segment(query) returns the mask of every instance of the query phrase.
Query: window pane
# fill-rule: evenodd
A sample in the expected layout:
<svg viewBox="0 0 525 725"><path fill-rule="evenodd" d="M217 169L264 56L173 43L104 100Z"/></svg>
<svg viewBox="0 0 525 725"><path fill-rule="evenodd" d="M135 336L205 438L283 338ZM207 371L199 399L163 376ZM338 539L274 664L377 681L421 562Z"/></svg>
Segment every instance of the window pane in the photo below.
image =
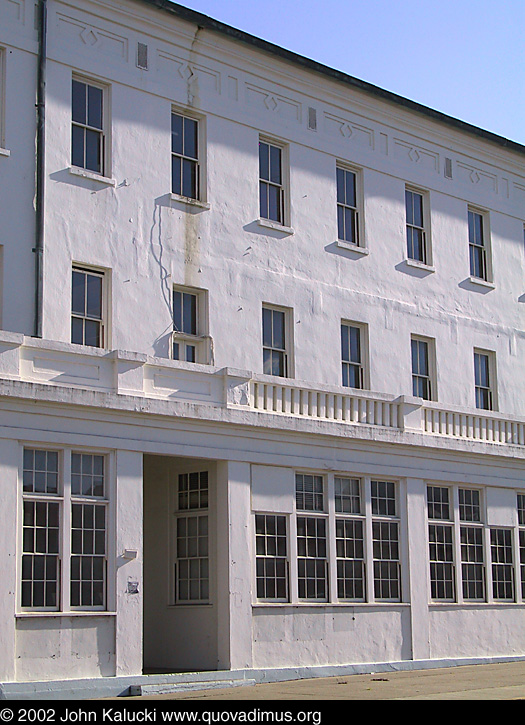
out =
<svg viewBox="0 0 525 725"><path fill-rule="evenodd" d="M77 123L85 124L87 119L86 106L86 84L76 80L72 80L72 120Z"/></svg>
<svg viewBox="0 0 525 725"><path fill-rule="evenodd" d="M183 331L186 333L196 335L197 333L197 300L195 295L188 293L183 293Z"/></svg>
<svg viewBox="0 0 525 725"><path fill-rule="evenodd" d="M182 159L177 156L172 156L172 193L182 195Z"/></svg>
<svg viewBox="0 0 525 725"><path fill-rule="evenodd" d="M275 184L282 185L281 164L281 149L275 146L270 146L270 181Z"/></svg>
<svg viewBox="0 0 525 725"><path fill-rule="evenodd" d="M260 179L269 180L270 176L269 165L269 145L260 141L259 146L259 171Z"/></svg>
<svg viewBox="0 0 525 725"><path fill-rule="evenodd" d="M102 135L98 132L86 128L85 135L86 151L85 168L95 172L101 172L101 149Z"/></svg>
<svg viewBox="0 0 525 725"><path fill-rule="evenodd" d="M183 117L177 114L172 114L171 119L171 128L172 148L172 152L181 155L183 154Z"/></svg>
<svg viewBox="0 0 525 725"><path fill-rule="evenodd" d="M196 121L192 119L186 118L184 120L184 155L194 159L198 159L198 139L197 132L198 126Z"/></svg>
<svg viewBox="0 0 525 725"><path fill-rule="evenodd" d="M102 122L102 102L103 94L102 89L88 85L88 111L87 124L92 127L102 130L103 125Z"/></svg>
<svg viewBox="0 0 525 725"><path fill-rule="evenodd" d="M85 138L85 132L83 127L72 125L72 165L84 168L85 160L85 148L84 144Z"/></svg>

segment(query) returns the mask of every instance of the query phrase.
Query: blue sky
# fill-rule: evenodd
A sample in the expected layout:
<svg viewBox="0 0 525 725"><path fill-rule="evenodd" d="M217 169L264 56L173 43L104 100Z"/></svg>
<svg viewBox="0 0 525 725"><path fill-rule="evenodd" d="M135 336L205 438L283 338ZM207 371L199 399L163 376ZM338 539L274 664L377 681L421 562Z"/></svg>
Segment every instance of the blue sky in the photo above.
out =
<svg viewBox="0 0 525 725"><path fill-rule="evenodd" d="M225 23L363 80L525 145L525 0L323 0L185 0L182 4Z"/></svg>

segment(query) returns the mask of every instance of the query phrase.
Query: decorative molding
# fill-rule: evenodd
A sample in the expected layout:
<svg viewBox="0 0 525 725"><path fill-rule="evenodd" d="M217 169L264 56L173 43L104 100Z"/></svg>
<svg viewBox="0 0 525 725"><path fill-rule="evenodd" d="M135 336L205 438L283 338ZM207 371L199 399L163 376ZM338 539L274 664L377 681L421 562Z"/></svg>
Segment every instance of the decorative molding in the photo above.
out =
<svg viewBox="0 0 525 725"><path fill-rule="evenodd" d="M159 49L157 52L157 70L162 74L169 75L172 80L186 85L191 84L195 93L199 90L212 92L220 95L221 91L221 76L220 72L199 64L193 63L173 55L166 51Z"/></svg>
<svg viewBox="0 0 525 725"><path fill-rule="evenodd" d="M293 99L247 83L245 87L246 93L246 101L248 105L263 111L270 112L282 118L296 122L301 122L302 112L302 107L301 103Z"/></svg>
<svg viewBox="0 0 525 725"><path fill-rule="evenodd" d="M324 124L326 133L333 137L346 140L371 149L375 149L375 138L373 129L361 125L349 120L341 118L325 112L324 117Z"/></svg>
<svg viewBox="0 0 525 725"><path fill-rule="evenodd" d="M114 59L121 59L127 62L129 41L126 37L114 34L107 30L96 27L65 15L57 14L58 26L58 34L65 40L72 44L76 45L77 49L81 49L89 51L94 50L97 54L101 53Z"/></svg>
<svg viewBox="0 0 525 725"><path fill-rule="evenodd" d="M440 158L439 153L430 150L421 146L414 145L407 141L401 139L395 138L393 144L393 156L399 160L407 161L417 166L420 166L428 170L438 173L440 172Z"/></svg>
<svg viewBox="0 0 525 725"><path fill-rule="evenodd" d="M25 24L25 0L2 0L0 3L0 21L13 22Z"/></svg>
<svg viewBox="0 0 525 725"><path fill-rule="evenodd" d="M498 193L498 177L494 174L488 172L465 163L461 161L456 162L457 178L465 183L469 183L484 189L486 191L496 194Z"/></svg>

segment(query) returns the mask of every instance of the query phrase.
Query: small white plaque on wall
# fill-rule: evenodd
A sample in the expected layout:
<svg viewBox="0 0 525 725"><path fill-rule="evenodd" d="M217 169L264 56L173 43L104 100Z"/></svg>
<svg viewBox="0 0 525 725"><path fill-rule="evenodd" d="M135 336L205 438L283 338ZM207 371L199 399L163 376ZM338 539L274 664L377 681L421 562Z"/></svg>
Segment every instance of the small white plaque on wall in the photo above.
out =
<svg viewBox="0 0 525 725"><path fill-rule="evenodd" d="M252 507L253 511L287 513L292 513L295 489L295 478L293 469L268 466L252 465L251 470L252 494Z"/></svg>

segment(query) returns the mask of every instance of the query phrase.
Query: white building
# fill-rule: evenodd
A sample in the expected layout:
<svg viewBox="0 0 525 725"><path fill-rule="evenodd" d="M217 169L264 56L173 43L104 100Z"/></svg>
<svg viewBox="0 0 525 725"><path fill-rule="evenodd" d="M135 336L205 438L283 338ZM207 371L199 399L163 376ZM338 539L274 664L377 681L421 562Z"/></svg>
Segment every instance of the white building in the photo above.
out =
<svg viewBox="0 0 525 725"><path fill-rule="evenodd" d="M412 667L525 657L525 462L524 309L525 147L435 112L163 0L0 0L0 476L2 500L0 609L0 679L4 693L42 691L34 682L102 678L109 689L144 681L143 672L224 671L256 679L395 666Z"/></svg>

